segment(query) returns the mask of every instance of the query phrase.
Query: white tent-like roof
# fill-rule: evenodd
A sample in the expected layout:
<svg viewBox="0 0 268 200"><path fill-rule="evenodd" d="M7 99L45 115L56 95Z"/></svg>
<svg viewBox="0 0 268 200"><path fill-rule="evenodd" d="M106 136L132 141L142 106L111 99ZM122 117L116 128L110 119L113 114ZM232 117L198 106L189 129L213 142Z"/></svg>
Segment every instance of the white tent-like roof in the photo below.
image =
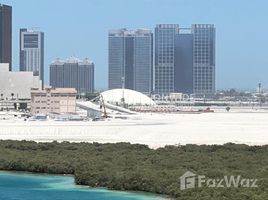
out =
<svg viewBox="0 0 268 200"><path fill-rule="evenodd" d="M102 96L105 102L116 104L116 103L120 104L122 99L123 97L124 99L126 104L131 105L156 105L156 104L152 99L145 95L139 92L133 90L127 89L114 89L106 91L105 91L101 93Z"/></svg>

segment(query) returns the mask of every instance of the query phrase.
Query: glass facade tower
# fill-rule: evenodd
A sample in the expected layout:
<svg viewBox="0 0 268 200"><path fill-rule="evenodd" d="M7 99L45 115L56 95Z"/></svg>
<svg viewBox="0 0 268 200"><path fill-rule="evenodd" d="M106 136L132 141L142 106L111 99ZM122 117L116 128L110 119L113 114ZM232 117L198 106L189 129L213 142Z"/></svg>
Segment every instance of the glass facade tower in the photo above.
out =
<svg viewBox="0 0 268 200"><path fill-rule="evenodd" d="M179 25L175 24L157 24L155 30L155 78L154 76L155 85L154 92L157 93L167 93L174 92L174 82L175 76L174 72L175 66L175 35L178 33L179 29Z"/></svg>
<svg viewBox="0 0 268 200"><path fill-rule="evenodd" d="M43 83L44 81L44 34L43 32L35 31L28 31L27 29L23 28L24 29L20 29L20 71L30 71L34 72L34 74L39 76L40 80L42 80Z"/></svg>
<svg viewBox="0 0 268 200"><path fill-rule="evenodd" d="M192 24L193 42L194 55L193 58L193 88L195 94L211 94L215 92L215 30L214 25L206 24Z"/></svg>
<svg viewBox="0 0 268 200"><path fill-rule="evenodd" d="M168 94L174 92L193 94L213 94L215 91L215 30L214 25L206 24L196 24L192 25L192 28L179 28L179 25L175 24L158 24L155 29L155 78L154 83L155 87L154 92L158 94Z"/></svg>
<svg viewBox="0 0 268 200"><path fill-rule="evenodd" d="M109 31L109 89L121 88L124 87L124 88L136 90L143 93L149 94L151 91L153 86L152 82L153 72L153 35L151 31L143 29L139 29L135 31L131 31L126 29L117 29Z"/></svg>

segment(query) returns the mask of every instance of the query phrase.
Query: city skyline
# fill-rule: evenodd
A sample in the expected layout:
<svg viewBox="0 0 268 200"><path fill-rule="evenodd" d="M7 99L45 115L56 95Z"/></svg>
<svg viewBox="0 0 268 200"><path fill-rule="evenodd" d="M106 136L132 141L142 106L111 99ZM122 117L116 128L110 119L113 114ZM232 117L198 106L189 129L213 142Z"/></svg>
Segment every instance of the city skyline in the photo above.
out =
<svg viewBox="0 0 268 200"><path fill-rule="evenodd" d="M201 23L208 23L213 24L217 27L216 72L216 89L227 88L255 89L258 83L261 82L264 88L268 88L268 82L266 79L268 61L266 58L265 48L268 42L266 37L259 37L260 33L265 35L268 31L266 27L260 25L265 23L267 1L258 1L258 3L252 3L249 1L239 1L235 2L229 1L221 2L205 1L192 3L194 1L150 1L152 0L135 1L137 5L132 2L120 4L124 1L113 1L115 11L112 12L108 10L112 3L105 1L78 1L74 7L70 6L75 1L68 1L69 6L60 2L53 2L53 7L49 6L52 2L37 2L30 0L21 2L10 0L6 0L1 3L13 6L13 68L16 72L19 66L18 49L19 28L25 27L38 26L47 36L45 40L45 80L45 84L48 84L49 63L56 57L60 57L65 58L71 55L82 57L89 57L95 62L96 68L96 89L106 89L108 85L108 45L107 36L108 30L118 28L125 27L130 29L145 28L153 30L155 24L162 23L172 23L181 24L184 28L188 24ZM59 8L64 8L68 12L81 9L81 12L71 12L75 15L69 18L66 13L61 16L56 15ZM258 13L255 13L254 20L248 15L251 9L258 9ZM44 8L50 10L49 15L41 12ZM139 15L135 16L135 9L142 5L139 10ZM91 12L84 12L90 7L94 7ZM70 27L77 27L77 30L70 30ZM157 11L163 15L156 15ZM259 26L259 29L251 28ZM151 12L146 13L150 8ZM82 24L89 24L83 27ZM239 13L235 10L239 8Z"/></svg>

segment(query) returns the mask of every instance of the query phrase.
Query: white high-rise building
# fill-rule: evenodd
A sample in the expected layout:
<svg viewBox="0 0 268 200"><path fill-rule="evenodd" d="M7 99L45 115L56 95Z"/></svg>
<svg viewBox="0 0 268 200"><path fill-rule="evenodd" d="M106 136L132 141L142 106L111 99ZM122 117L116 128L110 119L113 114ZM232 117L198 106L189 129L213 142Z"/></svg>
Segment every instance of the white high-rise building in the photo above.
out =
<svg viewBox="0 0 268 200"><path fill-rule="evenodd" d="M35 31L31 31L24 28L20 30L20 71L30 71L39 76L40 80L44 81L44 34L43 32Z"/></svg>

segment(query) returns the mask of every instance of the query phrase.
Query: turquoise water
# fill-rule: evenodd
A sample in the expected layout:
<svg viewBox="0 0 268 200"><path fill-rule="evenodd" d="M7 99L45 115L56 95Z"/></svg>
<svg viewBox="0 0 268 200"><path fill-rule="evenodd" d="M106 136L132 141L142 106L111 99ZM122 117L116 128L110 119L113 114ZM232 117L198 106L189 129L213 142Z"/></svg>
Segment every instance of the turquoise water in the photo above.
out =
<svg viewBox="0 0 268 200"><path fill-rule="evenodd" d="M124 192L111 191L104 189L93 189L83 186L77 186L74 184L74 180L72 176L63 176L41 175L32 174L24 173L0 172L0 200L159 200L164 198L155 196L136 193Z"/></svg>

